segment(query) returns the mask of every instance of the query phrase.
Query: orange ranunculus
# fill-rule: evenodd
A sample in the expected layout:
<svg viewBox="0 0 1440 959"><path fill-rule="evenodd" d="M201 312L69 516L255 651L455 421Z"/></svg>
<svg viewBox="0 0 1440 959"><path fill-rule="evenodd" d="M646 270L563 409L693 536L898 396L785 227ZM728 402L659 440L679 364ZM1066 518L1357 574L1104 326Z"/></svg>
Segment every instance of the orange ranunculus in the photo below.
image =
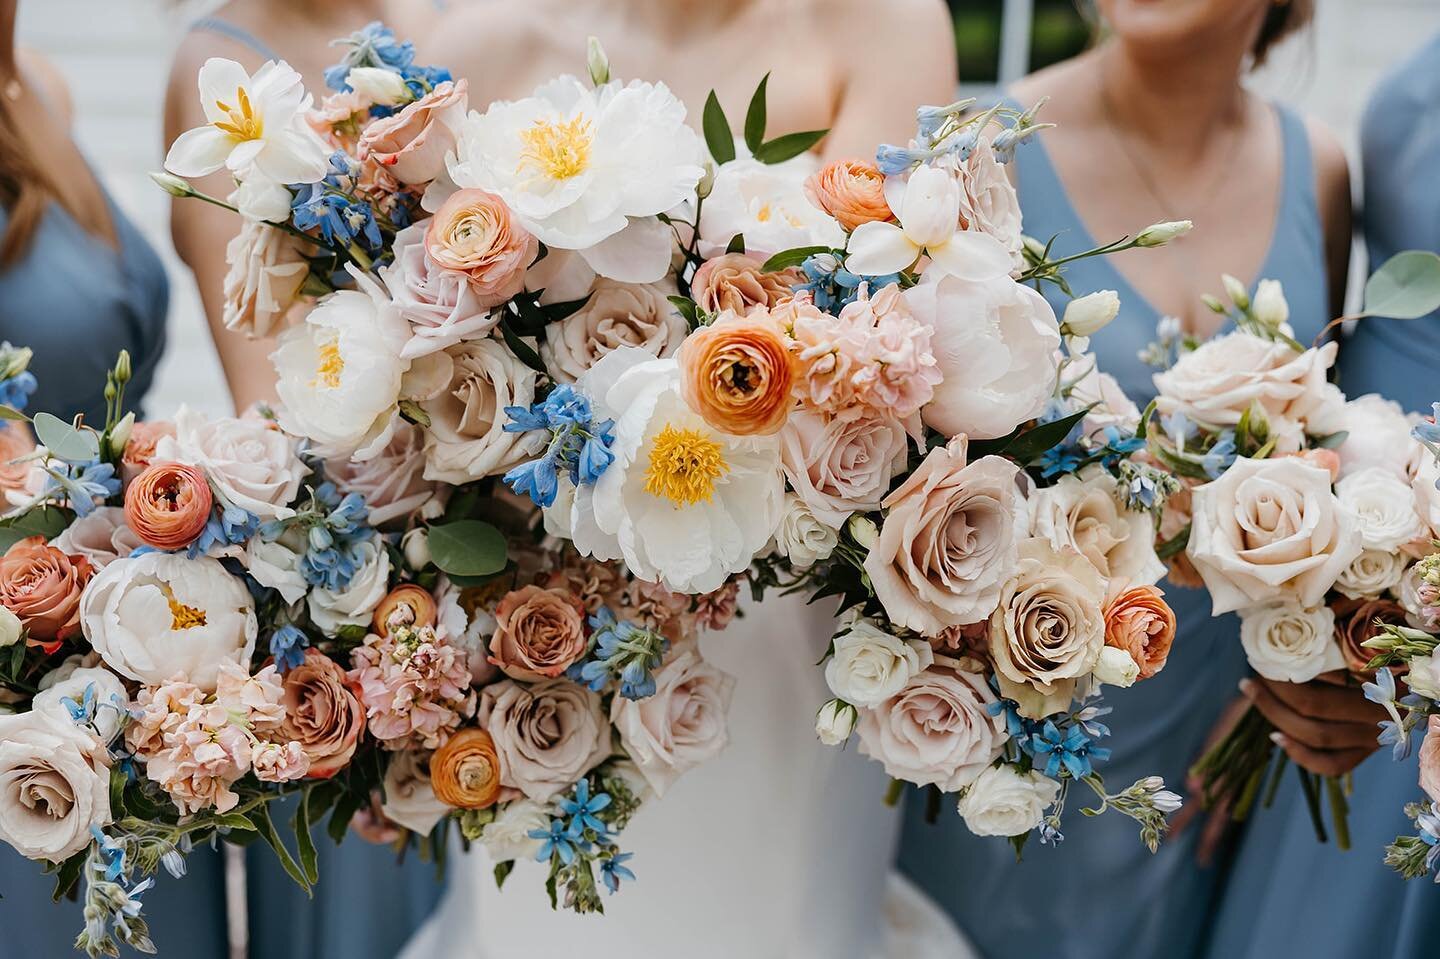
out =
<svg viewBox="0 0 1440 959"><path fill-rule="evenodd" d="M794 362L780 329L765 310L757 309L743 316L727 312L685 340L678 354L682 380L682 394L687 405L715 429L735 435L767 435L777 433L785 423L793 404Z"/></svg>
<svg viewBox="0 0 1440 959"><path fill-rule="evenodd" d="M372 630L381 637L388 636L391 629L403 626L412 626L419 628L435 625L437 613L436 603L430 592L415 583L405 583L395 587L383 598L375 609Z"/></svg>
<svg viewBox="0 0 1440 959"><path fill-rule="evenodd" d="M491 735L479 728L467 728L457 732L433 754L430 760L430 771L432 788L437 799L449 806L466 809L483 809L497 802L501 787L501 772L499 759Z"/></svg>
<svg viewBox="0 0 1440 959"><path fill-rule="evenodd" d="M1139 679L1148 679L1164 668L1173 640L1176 627L1175 615L1163 598L1163 591L1153 586L1141 586L1126 590L1110 601L1105 610L1105 644L1128 652L1140 668Z"/></svg>
<svg viewBox="0 0 1440 959"><path fill-rule="evenodd" d="M884 195L884 176L875 165L863 160L845 159L830 162L807 178L804 185L806 193L812 203L836 219L846 231L852 231L865 222L890 220L893 215Z"/></svg>
<svg viewBox="0 0 1440 959"><path fill-rule="evenodd" d="M213 503L213 497L203 472L193 465L171 462L150 464L126 489L124 507L127 523L143 542L160 550L171 551L185 547L196 539L205 528Z"/></svg>
<svg viewBox="0 0 1440 959"><path fill-rule="evenodd" d="M691 295L697 305L708 313L728 311L744 313L755 307L772 307L790 298L794 286L801 282L801 274L794 268L768 273L762 272L762 259L743 253L727 253L707 261L697 269L691 283Z"/></svg>
<svg viewBox="0 0 1440 959"><path fill-rule="evenodd" d="M28 645L43 647L47 653L55 652L63 641L79 631L79 609L82 590L93 574L93 567L85 557L69 555L45 542L43 536L32 536L14 543L0 560L0 602L17 616L28 632Z"/></svg>

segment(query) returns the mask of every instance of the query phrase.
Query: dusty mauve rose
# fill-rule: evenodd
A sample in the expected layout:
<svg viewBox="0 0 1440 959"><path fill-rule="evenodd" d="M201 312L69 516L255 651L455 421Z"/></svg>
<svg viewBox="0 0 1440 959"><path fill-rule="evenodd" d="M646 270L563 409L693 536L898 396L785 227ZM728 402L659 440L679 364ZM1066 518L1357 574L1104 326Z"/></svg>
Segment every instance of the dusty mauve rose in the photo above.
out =
<svg viewBox="0 0 1440 959"><path fill-rule="evenodd" d="M1138 679L1149 679L1164 668L1173 640L1176 627L1175 615L1163 598L1163 591L1153 586L1139 586L1124 591L1113 598L1104 609L1105 644L1128 652L1139 668Z"/></svg>
<svg viewBox="0 0 1440 959"><path fill-rule="evenodd" d="M48 710L36 710L18 715L0 716L0 838L26 858L60 863L92 843L92 828L108 826L112 815L109 797L109 751L91 734L65 717Z"/></svg>
<svg viewBox="0 0 1440 959"><path fill-rule="evenodd" d="M213 503L213 497L203 471L199 467L173 462L160 462L150 465L126 490L124 500L127 523L145 543L163 551L178 550L193 542L205 528Z"/></svg>
<svg viewBox="0 0 1440 959"><path fill-rule="evenodd" d="M418 628L435 625L437 618L437 605L432 593L415 583L402 583L390 590L375 608L371 629L382 637L388 636L391 629L407 626Z"/></svg>
<svg viewBox="0 0 1440 959"><path fill-rule="evenodd" d="M492 737L482 729L467 728L459 731L435 752L430 759L431 786L438 800L454 808L475 809L487 808L495 803L501 792L500 764Z"/></svg>
<svg viewBox="0 0 1440 959"><path fill-rule="evenodd" d="M79 610L81 595L93 572L90 562L82 556L71 556L47 544L42 536L32 536L14 543L0 560L0 603L17 616L28 631L28 645L44 647L47 653L53 652L63 641L80 631Z"/></svg>
<svg viewBox="0 0 1440 959"><path fill-rule="evenodd" d="M728 742L727 716L735 679L703 660L693 643L672 655L655 673L656 692L637 701L616 695L612 701L611 718L634 765L659 797L685 772L719 754Z"/></svg>
<svg viewBox="0 0 1440 959"><path fill-rule="evenodd" d="M425 239L427 253L440 267L466 274L483 307L494 307L523 289L525 270L538 253L538 241L518 223L500 197L477 189L462 189L451 195L430 220Z"/></svg>
<svg viewBox="0 0 1440 959"><path fill-rule="evenodd" d="M52 541L51 545L65 553L85 557L97 571L116 559L128 555L144 544L126 524L124 510L118 507L98 506L84 517L77 518L72 524Z"/></svg>
<svg viewBox="0 0 1440 959"><path fill-rule="evenodd" d="M1033 538L1020 543L1018 564L1004 586L990 624L990 647L997 671L1012 683L1030 685L1046 695L1065 690L1092 670L1105 643L1105 623L1100 609L1104 600L1104 581L1090 561L1074 550L1057 551L1045 540Z"/></svg>
<svg viewBox="0 0 1440 959"><path fill-rule="evenodd" d="M893 214L885 198L884 176L874 164L860 159L843 159L830 162L809 176L804 185L806 195L815 205L835 218L848 231L852 231L865 222L890 220Z"/></svg>
<svg viewBox="0 0 1440 959"><path fill-rule="evenodd" d="M853 513L877 511L892 478L905 466L907 436L901 422L870 416L845 420L802 409L793 412L780 434L782 467L790 484L819 521L837 529Z"/></svg>
<svg viewBox="0 0 1440 959"><path fill-rule="evenodd" d="M284 674L282 703L285 709L285 716L273 739L278 742L297 742L309 760L308 776L312 778L330 778L350 762L365 726L365 710L348 683L345 670L337 663L315 649L307 649L302 663Z"/></svg>
<svg viewBox="0 0 1440 959"><path fill-rule="evenodd" d="M267 337L283 324L309 273L306 251L296 237L267 223L246 218L241 229L226 245L227 273L223 282L224 307L223 320L226 329L254 337Z"/></svg>
<svg viewBox="0 0 1440 959"><path fill-rule="evenodd" d="M27 425L19 422L0 422L0 501L12 494L20 494L27 497L36 492L36 474L30 462L15 462L35 450L35 443Z"/></svg>
<svg viewBox="0 0 1440 959"><path fill-rule="evenodd" d="M962 434L944 447L934 448L909 478L883 501L888 513L864 564L879 600L893 623L929 636L951 627L985 620L995 607L1003 581L1011 572L1024 517L1016 484L1018 466L1002 458L989 455L967 465L967 440Z"/></svg>
<svg viewBox="0 0 1440 959"><path fill-rule="evenodd" d="M947 792L957 791L972 782L1001 752L1008 739L1002 714L991 715L987 708L996 698L982 675L934 665L912 677L899 694L874 708L861 710L857 727L861 753L881 762L891 777L919 784L935 784Z"/></svg>
<svg viewBox="0 0 1440 959"><path fill-rule="evenodd" d="M784 424L793 404L791 393L796 371L787 344L776 324L765 311L754 311L746 316L726 312L684 340L678 355L681 372L681 392L687 405L715 429L741 436L776 434Z"/></svg>
<svg viewBox="0 0 1440 959"><path fill-rule="evenodd" d="M706 261L696 271L691 281L691 295L696 304L707 313L733 312L742 314L754 307L773 307L789 299L793 288L804 279L798 269L793 268L767 273L762 271L763 259L744 253L726 253Z"/></svg>
<svg viewBox="0 0 1440 959"><path fill-rule="evenodd" d="M533 800L544 802L566 789L610 754L610 727L602 713L599 695L568 680L549 680L526 686L507 679L481 690L478 724L491 735L501 762L502 785L516 788Z"/></svg>
<svg viewBox="0 0 1440 959"><path fill-rule="evenodd" d="M121 458L121 468L123 481L127 486L146 469L150 466L155 456L157 445L162 438L175 436L174 424L167 421L139 421L134 424L129 438Z"/></svg>
<svg viewBox="0 0 1440 959"><path fill-rule="evenodd" d="M424 478L424 431L405 421L398 424L390 441L375 457L362 461L346 458L327 460L325 474L342 489L359 493L364 497L370 525L380 528L421 511L439 495L437 484Z"/></svg>
<svg viewBox="0 0 1440 959"><path fill-rule="evenodd" d="M1370 600L1339 599L1334 605L1336 638L1350 671L1358 675L1374 674L1367 666L1376 651L1365 648L1363 643L1382 633L1375 621L1390 625L1407 626L1405 609L1399 603L1387 598Z"/></svg>
<svg viewBox="0 0 1440 959"><path fill-rule="evenodd" d="M560 676L571 664L584 655L586 648L584 609L573 595L564 589L549 589L528 585L505 595L495 609L496 629L489 641L490 661L513 679L532 681Z"/></svg>
<svg viewBox="0 0 1440 959"><path fill-rule="evenodd" d="M445 352L453 363L451 378L444 391L420 404L432 421L425 432L426 480L457 485L504 472L536 452L543 440L537 433L521 434L505 432L507 406L529 406L535 399L536 372L517 359L505 345L493 340L477 340L460 343Z"/></svg>
<svg viewBox="0 0 1440 959"><path fill-rule="evenodd" d="M422 221L397 232L393 246L394 261L380 269L380 275L399 315L410 327L410 336L400 351L401 358L412 359L447 348L463 340L482 337L491 331L499 321L499 314L492 314L489 301L478 294L466 274L440 266L426 250L425 238L430 222Z"/></svg>
<svg viewBox="0 0 1440 959"><path fill-rule="evenodd" d="M548 370L561 382L574 382L604 356L618 348L627 346L640 348L659 358L669 357L678 349L687 332L687 323L666 297L676 292L672 284L625 284L601 277L596 281L586 304L564 320L547 325L541 355Z"/></svg>
<svg viewBox="0 0 1440 959"><path fill-rule="evenodd" d="M1429 719L1426 735L1419 752L1420 785L1433 802L1440 803L1440 715L1432 715Z"/></svg>
<svg viewBox="0 0 1440 959"><path fill-rule="evenodd" d="M466 114L468 82L463 79L438 83L429 93L388 117L377 118L365 128L358 141L357 154L361 161L370 161L384 168L400 182L406 184L425 184L444 172L446 154L456 149L456 130Z"/></svg>

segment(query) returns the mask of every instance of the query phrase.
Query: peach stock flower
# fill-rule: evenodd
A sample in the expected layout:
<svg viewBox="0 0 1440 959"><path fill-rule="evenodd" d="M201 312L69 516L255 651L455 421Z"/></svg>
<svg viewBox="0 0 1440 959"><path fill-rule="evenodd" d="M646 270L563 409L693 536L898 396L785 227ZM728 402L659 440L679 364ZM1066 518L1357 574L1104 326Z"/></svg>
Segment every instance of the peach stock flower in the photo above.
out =
<svg viewBox="0 0 1440 959"><path fill-rule="evenodd" d="M482 809L493 805L499 797L501 786L500 763L492 737L482 729L468 728L459 731L434 753L430 760L431 785L437 799L449 806L467 809Z"/></svg>
<svg viewBox="0 0 1440 959"><path fill-rule="evenodd" d="M391 590L380 602L374 612L373 631L382 637L388 636L391 629L406 626L420 628L436 625L437 609L434 598L429 591L414 583L402 583Z"/></svg>
<svg viewBox="0 0 1440 959"><path fill-rule="evenodd" d="M426 184L444 171L446 154L456 149L456 131L467 110L467 80L463 79L441 82L422 98L411 103L393 115L375 120L365 128L358 141L358 156L363 161L369 160L384 168L403 184Z"/></svg>
<svg viewBox="0 0 1440 959"><path fill-rule="evenodd" d="M47 653L54 652L62 642L79 631L79 609L82 592L93 572L92 564L82 556L71 556L47 544L42 536L32 536L14 543L0 560L0 602L20 619L29 634L29 645L43 647Z"/></svg>
<svg viewBox="0 0 1440 959"><path fill-rule="evenodd" d="M1139 667L1139 679L1149 679L1164 668L1172 644L1176 627L1175 615L1163 598L1163 591L1153 586L1140 586L1125 591L1113 598L1105 609L1105 645L1126 651Z"/></svg>
<svg viewBox="0 0 1440 959"><path fill-rule="evenodd" d="M801 282L801 274L794 268L768 273L762 271L763 260L745 253L727 253L707 261L697 269L691 281L691 297L699 307L709 313L729 311L742 314L754 307L774 307L791 296L793 286Z"/></svg>
<svg viewBox="0 0 1440 959"><path fill-rule="evenodd" d="M538 253L538 242L512 215L509 209L499 197L479 189L464 189L451 195L431 219L425 238L425 247L431 258L442 268L466 274L482 308L492 307L509 299L523 288L525 271Z"/></svg>
<svg viewBox="0 0 1440 959"><path fill-rule="evenodd" d="M884 195L884 176L877 167L866 161L855 159L843 159L830 162L807 178L804 185L807 197L818 207L835 218L849 232L866 222L891 220L893 215Z"/></svg>
<svg viewBox="0 0 1440 959"><path fill-rule="evenodd" d="M686 404L713 428L736 436L770 435L779 431L787 420L793 401L794 366L785 339L767 312L758 310L744 316L727 312L685 340L678 354L681 373L681 392Z"/></svg>
<svg viewBox="0 0 1440 959"><path fill-rule="evenodd" d="M495 609L496 629L489 642L489 660L511 678L530 681L557 677L585 653L584 610L577 598L564 589L545 589L531 584L506 594Z"/></svg>
<svg viewBox="0 0 1440 959"><path fill-rule="evenodd" d="M147 544L163 551L174 551L186 546L198 537L207 523L214 499L201 468L187 464L168 462L151 464L126 489L124 505L128 525Z"/></svg>

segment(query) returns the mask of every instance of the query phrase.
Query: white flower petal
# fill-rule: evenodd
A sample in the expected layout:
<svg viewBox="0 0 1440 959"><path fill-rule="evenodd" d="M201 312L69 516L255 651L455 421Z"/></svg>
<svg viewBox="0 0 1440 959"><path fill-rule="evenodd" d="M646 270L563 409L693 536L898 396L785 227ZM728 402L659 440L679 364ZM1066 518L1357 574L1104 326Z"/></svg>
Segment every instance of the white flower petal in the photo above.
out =
<svg viewBox="0 0 1440 959"><path fill-rule="evenodd" d="M890 223L873 221L860 225L851 235L845 265L848 270L861 276L880 276L898 272L912 265L920 254L920 248L914 244L900 228Z"/></svg>

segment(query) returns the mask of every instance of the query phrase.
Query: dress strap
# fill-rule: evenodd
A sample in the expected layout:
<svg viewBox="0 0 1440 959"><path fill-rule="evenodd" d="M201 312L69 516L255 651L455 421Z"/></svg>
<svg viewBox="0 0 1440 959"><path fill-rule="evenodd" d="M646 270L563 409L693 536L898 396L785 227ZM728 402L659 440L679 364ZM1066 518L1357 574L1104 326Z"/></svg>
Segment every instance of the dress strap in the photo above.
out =
<svg viewBox="0 0 1440 959"><path fill-rule="evenodd" d="M189 30L207 32L223 36L249 48L266 60L280 61L282 57L261 40L239 26L218 17L203 17L190 24Z"/></svg>
<svg viewBox="0 0 1440 959"><path fill-rule="evenodd" d="M1315 174L1309 134L1302 116L1286 105L1277 103L1273 106L1278 116L1282 135L1284 191L1287 199L1297 199L1312 208L1316 208Z"/></svg>

